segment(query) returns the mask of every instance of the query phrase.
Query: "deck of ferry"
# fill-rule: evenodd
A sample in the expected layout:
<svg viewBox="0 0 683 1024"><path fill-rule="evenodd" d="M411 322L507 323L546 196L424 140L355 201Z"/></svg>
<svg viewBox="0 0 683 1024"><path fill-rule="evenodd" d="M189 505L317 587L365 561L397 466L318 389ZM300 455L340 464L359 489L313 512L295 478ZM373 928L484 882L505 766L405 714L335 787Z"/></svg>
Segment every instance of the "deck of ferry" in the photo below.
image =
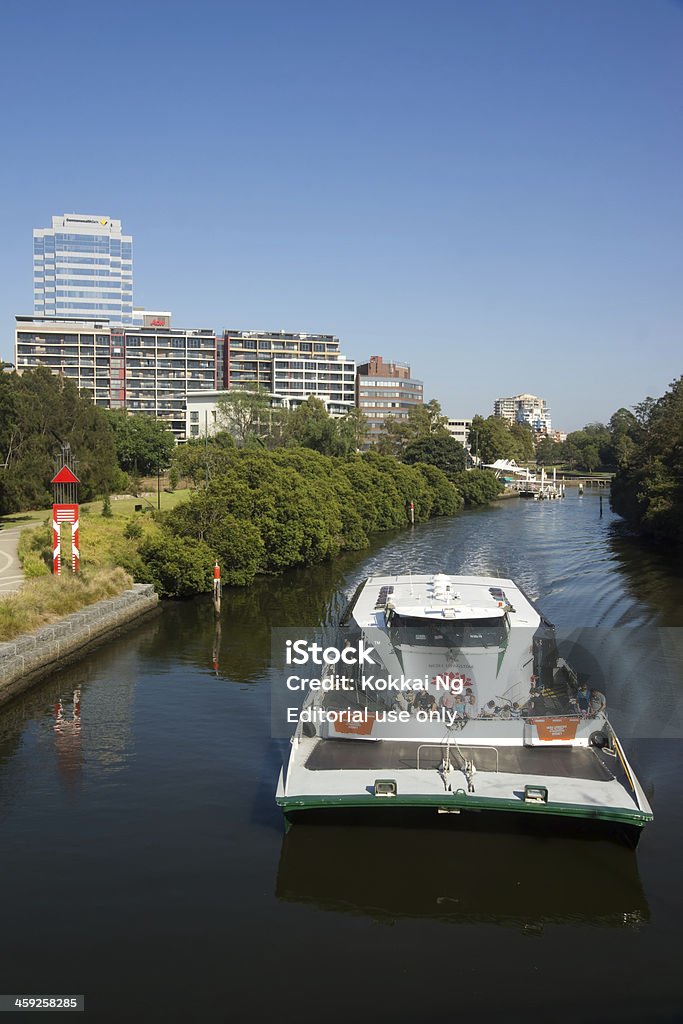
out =
<svg viewBox="0 0 683 1024"><path fill-rule="evenodd" d="M460 743L458 749L464 757L473 761L478 772L494 772L562 778L577 778L598 782L614 780L615 776L602 760L594 748L586 747L540 749L523 747L469 747ZM424 744L394 741L331 740L317 743L305 762L306 769L313 771L363 770L382 771L422 768L435 770L441 765L446 751L446 744ZM457 753L451 745L451 766L456 767Z"/></svg>

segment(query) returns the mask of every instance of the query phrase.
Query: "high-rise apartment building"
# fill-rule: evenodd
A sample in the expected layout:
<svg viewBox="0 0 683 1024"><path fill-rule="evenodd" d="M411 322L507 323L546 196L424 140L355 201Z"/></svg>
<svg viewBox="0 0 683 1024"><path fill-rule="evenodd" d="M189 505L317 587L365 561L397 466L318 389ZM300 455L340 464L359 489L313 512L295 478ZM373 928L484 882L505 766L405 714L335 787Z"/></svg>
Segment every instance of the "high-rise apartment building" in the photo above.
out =
<svg viewBox="0 0 683 1024"><path fill-rule="evenodd" d="M512 397L497 399L494 404L494 415L505 419L512 423L527 423L537 434L547 434L551 432L551 422L550 413L545 399L526 393Z"/></svg>
<svg viewBox="0 0 683 1024"><path fill-rule="evenodd" d="M494 403L494 416L505 419L512 424L516 419L517 398L513 397L496 399Z"/></svg>
<svg viewBox="0 0 683 1024"><path fill-rule="evenodd" d="M313 395L322 400L331 415L338 416L351 411L355 405L355 362L347 359L340 353L340 339L331 335L299 333L225 330L224 335L223 384L226 388L261 389L272 395L285 399L288 407L294 407Z"/></svg>
<svg viewBox="0 0 683 1024"><path fill-rule="evenodd" d="M215 335L212 330L172 329L170 313L145 312L143 326L130 327L114 324L106 319L48 318L17 316L15 363L18 372L44 365L53 373L75 381L78 387L90 391L96 405L151 415L166 423L179 440L184 439L186 427L186 403L188 391L213 390L218 386L218 355Z"/></svg>
<svg viewBox="0 0 683 1024"><path fill-rule="evenodd" d="M386 421L391 418L406 419L411 408L423 404L423 382L411 378L410 366L404 363L385 362L381 356L372 356L368 362L358 366L356 386L357 406L367 419L367 445L374 444L383 435Z"/></svg>
<svg viewBox="0 0 683 1024"><path fill-rule="evenodd" d="M52 228L38 228L33 231L34 310L35 316L106 318L113 324L130 325L134 323L133 302L132 236L122 234L121 220L113 220L107 216L69 214L52 218Z"/></svg>

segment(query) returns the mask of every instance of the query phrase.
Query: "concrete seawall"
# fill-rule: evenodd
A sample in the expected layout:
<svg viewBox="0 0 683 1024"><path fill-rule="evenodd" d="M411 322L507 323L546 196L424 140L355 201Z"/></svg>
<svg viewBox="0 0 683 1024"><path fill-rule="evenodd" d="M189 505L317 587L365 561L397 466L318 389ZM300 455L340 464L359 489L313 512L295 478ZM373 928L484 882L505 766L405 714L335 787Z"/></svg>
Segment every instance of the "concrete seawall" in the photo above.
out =
<svg viewBox="0 0 683 1024"><path fill-rule="evenodd" d="M49 672L81 656L97 644L111 632L137 620L158 607L158 596L151 584L135 584L132 588L113 598L106 599L86 607L32 633L20 636L11 641L0 644L0 707L24 691Z"/></svg>

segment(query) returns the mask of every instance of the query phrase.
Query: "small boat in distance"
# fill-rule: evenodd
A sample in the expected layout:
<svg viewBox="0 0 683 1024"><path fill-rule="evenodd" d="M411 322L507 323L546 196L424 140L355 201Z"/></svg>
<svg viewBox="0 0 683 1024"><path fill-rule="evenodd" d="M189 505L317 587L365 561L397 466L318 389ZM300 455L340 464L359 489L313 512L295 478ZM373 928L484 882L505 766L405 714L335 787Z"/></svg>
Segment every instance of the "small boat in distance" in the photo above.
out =
<svg viewBox="0 0 683 1024"><path fill-rule="evenodd" d="M308 690L300 709L287 760L280 775L276 798L288 822L309 810L349 808L387 813L400 808L420 808L448 814L491 811L541 816L550 819L586 819L617 825L635 843L644 825L654 818L648 800L607 717L605 694L581 684L574 670L559 654L554 628L513 580L479 576L436 575L372 576L360 584L340 624L339 654L328 648L317 688ZM355 659L345 655L354 650L361 655Z"/></svg>

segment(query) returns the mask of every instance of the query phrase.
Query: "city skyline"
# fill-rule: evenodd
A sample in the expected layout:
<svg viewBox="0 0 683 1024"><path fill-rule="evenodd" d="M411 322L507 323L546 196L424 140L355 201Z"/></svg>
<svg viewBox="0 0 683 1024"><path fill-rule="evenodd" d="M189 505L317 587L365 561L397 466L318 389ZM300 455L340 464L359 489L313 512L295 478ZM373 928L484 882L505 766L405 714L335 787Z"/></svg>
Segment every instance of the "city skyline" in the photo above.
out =
<svg viewBox="0 0 683 1024"><path fill-rule="evenodd" d="M373 354L411 363L426 392L451 417L491 414L496 397L527 392L547 397L556 427L569 431L664 391L680 371L683 202L678 185L682 153L679 106L683 12L674 4L607 1L599 7L490 0L485 5L395 3L324 10L300 1L283 10L268 2L257 12L235 6L174 9L174 18L156 18L156 3L135 8L124 2L113 21L76 0L65 12L45 7L39 20L17 7L6 12L6 39L30 37L35 60L60 52L60 101L70 112L70 128L47 122L32 140L30 160L19 143L44 108L41 81L22 74L22 54L5 43L0 75L13 101L0 114L8 158L0 167L4 243L0 251L0 319L3 359L12 360L14 314L30 313L33 293L27 271L32 229L61 210L102 210L121 219L136 241L135 305L173 310L175 323L190 327L335 334L347 355L361 364ZM106 29L108 48L146 71L143 79L102 78L96 91L82 89L81 59ZM179 80L165 74L167 56L179 47L202 55ZM111 141L100 125L127 109ZM222 46L230 38L229 76Z"/></svg>

